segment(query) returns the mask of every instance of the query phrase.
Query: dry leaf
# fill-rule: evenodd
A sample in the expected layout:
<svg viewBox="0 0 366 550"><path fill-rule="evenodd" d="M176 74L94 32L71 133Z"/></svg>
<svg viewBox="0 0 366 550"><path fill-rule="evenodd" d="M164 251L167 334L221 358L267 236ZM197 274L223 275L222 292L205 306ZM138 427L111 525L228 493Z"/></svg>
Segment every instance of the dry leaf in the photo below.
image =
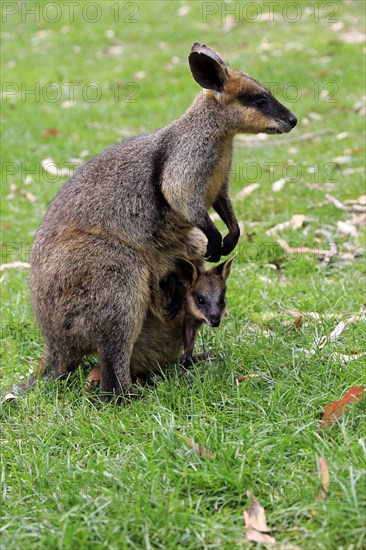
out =
<svg viewBox="0 0 366 550"><path fill-rule="evenodd" d="M42 130L41 135L43 137L56 136L61 134L65 134L65 132L57 129L55 128L50 128Z"/></svg>
<svg viewBox="0 0 366 550"><path fill-rule="evenodd" d="M234 200L242 200L249 195L258 188L260 187L260 184L256 183L253 183L243 188L234 198Z"/></svg>
<svg viewBox="0 0 366 550"><path fill-rule="evenodd" d="M304 321L304 315L303 315L299 313L296 317L294 321L286 320L284 320L281 324L286 327L299 328L303 325Z"/></svg>
<svg viewBox="0 0 366 550"><path fill-rule="evenodd" d="M366 352L350 355L333 352L331 355L333 359L338 360L343 364L345 364L349 363L349 362L360 358L366 356Z"/></svg>
<svg viewBox="0 0 366 550"><path fill-rule="evenodd" d="M338 221L337 224L337 228L340 233L346 235L357 236L357 230L355 226L348 222Z"/></svg>
<svg viewBox="0 0 366 550"><path fill-rule="evenodd" d="M366 34L356 28L352 29L338 34L337 38L343 42L351 44L365 44Z"/></svg>
<svg viewBox="0 0 366 550"><path fill-rule="evenodd" d="M355 226L357 227L361 227L366 226L366 213L364 213L362 214L353 216L350 220L350 223Z"/></svg>
<svg viewBox="0 0 366 550"><path fill-rule="evenodd" d="M48 173L52 175L61 176L70 176L73 174L73 170L70 170L70 168L58 168L56 165L54 160L50 158L46 158L41 161L42 168Z"/></svg>
<svg viewBox="0 0 366 550"><path fill-rule="evenodd" d="M261 507L258 501L250 491L247 491L247 495L250 500L249 510L243 512L246 529L246 536L247 540L254 542L270 544L275 544L275 538L269 535L270 530L267 525L266 520L265 512L263 507Z"/></svg>
<svg viewBox="0 0 366 550"><path fill-rule="evenodd" d="M182 435L181 437L184 439L188 446L192 448L195 452L201 456L201 457L206 458L214 459L215 457L214 453L202 447L201 447L197 444L191 439L187 437Z"/></svg>
<svg viewBox="0 0 366 550"><path fill-rule="evenodd" d="M320 423L320 429L327 427L331 425L341 418L343 414L347 412L348 406L352 404L361 400L364 390L364 386L353 386L339 401L335 401L329 404L325 407L324 412L322 419Z"/></svg>
<svg viewBox="0 0 366 550"><path fill-rule="evenodd" d="M304 316L300 314L301 315L297 316L294 322L294 326L297 328L300 328L303 324L304 320Z"/></svg>
<svg viewBox="0 0 366 550"><path fill-rule="evenodd" d="M136 71L138 72L134 73L134 78L138 80L142 80L146 78L147 74L145 71Z"/></svg>
<svg viewBox="0 0 366 550"><path fill-rule="evenodd" d="M316 498L317 502L318 501L326 499L329 491L330 479L329 471L327 463L325 457L319 456L317 459L318 468L320 473L321 484L321 488L319 493Z"/></svg>
<svg viewBox="0 0 366 550"><path fill-rule="evenodd" d="M323 116L316 112L310 112L308 113L308 117L310 120L314 120L317 121L322 120Z"/></svg>
<svg viewBox="0 0 366 550"><path fill-rule="evenodd" d="M86 380L86 382L83 389L85 393L90 393L96 390L94 389L99 386L100 380L100 367L96 365L89 374Z"/></svg>
<svg viewBox="0 0 366 550"><path fill-rule="evenodd" d="M257 378L263 376L263 374L251 373L246 375L245 375L235 378L234 381L235 384L238 385L242 382L248 379L253 378Z"/></svg>
<svg viewBox="0 0 366 550"><path fill-rule="evenodd" d="M190 12L191 8L189 5L182 5L178 10L177 12L180 17L187 15Z"/></svg>
<svg viewBox="0 0 366 550"><path fill-rule="evenodd" d="M281 191L282 189L289 180L285 177L278 180L272 184L272 191L277 192Z"/></svg>
<svg viewBox="0 0 366 550"><path fill-rule="evenodd" d="M343 321L341 321L331 333L329 336L329 341L333 342L334 341L340 336L347 325L347 323Z"/></svg>
<svg viewBox="0 0 366 550"><path fill-rule="evenodd" d="M3 399L4 399L5 402L9 401L13 401L13 400L17 399L17 396L12 393L9 393L5 395Z"/></svg>
<svg viewBox="0 0 366 550"><path fill-rule="evenodd" d="M10 190L17 193L31 202L35 202L37 200L36 198L31 192L23 190L15 184L13 183L9 185L10 189ZM15 198L13 195L11 198ZM6 197L9 198L9 197L10 196Z"/></svg>
<svg viewBox="0 0 366 550"><path fill-rule="evenodd" d="M99 366L95 366L89 374L87 378L88 381L90 382L95 386L99 385L100 379L100 368Z"/></svg>
<svg viewBox="0 0 366 550"><path fill-rule="evenodd" d="M348 155L341 155L343 156L338 156L333 158L332 160L337 164L344 164L350 162L352 162L352 156Z"/></svg>
<svg viewBox="0 0 366 550"><path fill-rule="evenodd" d="M224 33L228 33L229 32L236 26L236 22L234 18L230 16L229 16L225 18L225 21L222 29Z"/></svg>

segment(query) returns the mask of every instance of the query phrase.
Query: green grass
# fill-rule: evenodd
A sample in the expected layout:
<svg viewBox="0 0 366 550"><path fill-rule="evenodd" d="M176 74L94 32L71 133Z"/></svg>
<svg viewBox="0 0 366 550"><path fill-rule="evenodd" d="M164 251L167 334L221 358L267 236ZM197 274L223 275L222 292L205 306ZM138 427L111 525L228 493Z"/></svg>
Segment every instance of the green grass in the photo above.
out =
<svg viewBox="0 0 366 550"><path fill-rule="evenodd" d="M308 321L296 331L282 324L289 309L326 314L357 312L364 302L365 274L364 255L349 262L334 261L325 266L312 255L288 256L265 231L299 213L311 218L304 229L280 231L277 235L298 246L327 249L330 238L342 254L350 244L362 248L366 242L362 226L355 238L339 233L336 222L349 220L351 214L332 205L318 206L329 192L343 202L366 193L362 172L343 173L344 169L363 167L364 122L353 106L364 97L364 45L346 42L342 33L364 28L364 2L301 2L301 18L296 24L284 21L286 2L276 2L276 23L247 21L256 14L253 6L229 33L223 33L224 3L208 3L219 12L204 19L207 2L133 2L138 8L137 23L123 22L132 8L121 9L119 21L114 21L113 2L100 2L101 16L96 24L83 20L80 2L71 23L62 3L60 20L52 23L54 12L43 12L48 3L39 2L40 21L29 14L22 23L22 3L10 3L20 9L3 23L2 80L18 88L20 93L2 98L2 263L18 260L26 261L35 232L51 199L67 178L49 176L39 167L42 159L52 157L61 168L77 158L88 159L122 137L152 130L176 118L187 108L198 89L185 62L191 44L197 40L216 48L228 62L264 83L278 83L277 96L298 115L299 125L289 136L271 137L259 147L235 147L232 195L257 179L261 186L243 201L235 201L235 210L245 229L227 289L230 315L216 331L205 328L198 338L197 349L215 351L218 360L193 367L191 377L181 378L175 366L139 399L119 407L95 405L82 392L83 371L75 373L68 383L39 384L35 391L11 403L2 403L1 465L2 517L0 546L8 549L49 548L71 549L108 548L245 548L242 510L248 507L247 489L252 491L266 509L267 519L279 543L310 549L356 549L365 547L365 402L358 403L334 426L318 431L324 406L340 397L353 385L365 384L365 358L342 364L334 353L352 354L365 351L365 320L349 325L338 339L309 357L303 352L335 328L337 320ZM43 349L42 339L32 317L26 270L7 270L1 285L2 317L1 352L2 388L36 368ZM315 457L325 455L331 478L329 499L315 503L320 486ZM300 173L278 193L272 193L271 184L282 177L289 158L296 162ZM202 458L185 444L182 434L215 453L215 459ZM87 102L82 92L91 81L103 92L98 102ZM301 96L295 104L285 100L282 90L295 81ZM57 83L63 95L58 102L47 101L47 84ZM62 108L69 98L63 82L76 82L74 107ZM270 264L279 257L288 284L282 284ZM318 138L297 142L300 135L325 129L332 131ZM336 102L326 102L319 92L334 89ZM250 373L261 375L236 385L233 378ZM24 95L21 88L34 89L38 81L40 96ZM10 184L37 197L32 203ZM255 179L248 163L255 163L261 173ZM336 164L333 158L350 155L348 163ZM114 101L117 82L124 101ZM136 88L136 102L128 102L127 94ZM181 18L177 11L188 4L190 12ZM334 6L333 23L324 21ZM244 10L245 2L227 4ZM130 81L139 87L122 89ZM46 135L51 127L60 133Z"/></svg>

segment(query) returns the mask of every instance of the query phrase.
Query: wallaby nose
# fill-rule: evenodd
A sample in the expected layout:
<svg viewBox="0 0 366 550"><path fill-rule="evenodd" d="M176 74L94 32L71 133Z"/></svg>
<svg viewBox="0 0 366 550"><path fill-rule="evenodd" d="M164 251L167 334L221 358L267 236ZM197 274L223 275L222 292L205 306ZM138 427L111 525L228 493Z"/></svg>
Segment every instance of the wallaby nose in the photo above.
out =
<svg viewBox="0 0 366 550"><path fill-rule="evenodd" d="M289 120L289 122L292 128L294 128L296 126L297 122L297 117L294 115L290 115Z"/></svg>
<svg viewBox="0 0 366 550"><path fill-rule="evenodd" d="M210 323L212 327L218 327L220 324L221 318L218 316L212 316L210 320Z"/></svg>

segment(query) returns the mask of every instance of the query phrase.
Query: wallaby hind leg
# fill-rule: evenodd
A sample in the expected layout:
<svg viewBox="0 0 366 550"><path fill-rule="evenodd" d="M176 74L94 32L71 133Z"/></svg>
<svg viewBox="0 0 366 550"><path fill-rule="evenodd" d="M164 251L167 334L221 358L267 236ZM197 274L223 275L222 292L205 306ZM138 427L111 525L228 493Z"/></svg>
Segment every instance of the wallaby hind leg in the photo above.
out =
<svg viewBox="0 0 366 550"><path fill-rule="evenodd" d="M141 324L135 325L124 333L120 333L115 341L110 341L107 346L105 343L99 353L101 359L100 368L100 392L99 396L102 401L109 401L122 394L129 395L134 395L139 393L138 388L133 385L130 370L130 362L135 339L133 334L135 329L138 334L140 333L142 326L142 321ZM127 332L129 337L125 337Z"/></svg>
<svg viewBox="0 0 366 550"><path fill-rule="evenodd" d="M123 289L119 281L119 287L111 286L110 293L113 298L113 312L99 338L98 351L101 360L100 385L100 398L105 401L113 399L113 395L132 394L138 393L138 389L133 385L130 367L132 353L136 342L141 332L150 300L148 275L143 271L130 280L130 287L125 280ZM109 306L109 313L112 313Z"/></svg>

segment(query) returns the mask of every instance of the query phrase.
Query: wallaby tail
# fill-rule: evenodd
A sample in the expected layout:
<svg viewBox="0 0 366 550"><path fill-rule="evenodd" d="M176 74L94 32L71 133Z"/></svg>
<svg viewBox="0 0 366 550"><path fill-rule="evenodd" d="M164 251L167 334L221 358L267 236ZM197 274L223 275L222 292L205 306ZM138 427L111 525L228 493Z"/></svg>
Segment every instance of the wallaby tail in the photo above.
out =
<svg viewBox="0 0 366 550"><path fill-rule="evenodd" d="M4 394L10 401L13 395L16 397L19 393L27 390L36 384L37 380L44 378L48 375L48 357L44 356L41 361L39 365L33 374L24 382L20 384L16 384L4 390Z"/></svg>

